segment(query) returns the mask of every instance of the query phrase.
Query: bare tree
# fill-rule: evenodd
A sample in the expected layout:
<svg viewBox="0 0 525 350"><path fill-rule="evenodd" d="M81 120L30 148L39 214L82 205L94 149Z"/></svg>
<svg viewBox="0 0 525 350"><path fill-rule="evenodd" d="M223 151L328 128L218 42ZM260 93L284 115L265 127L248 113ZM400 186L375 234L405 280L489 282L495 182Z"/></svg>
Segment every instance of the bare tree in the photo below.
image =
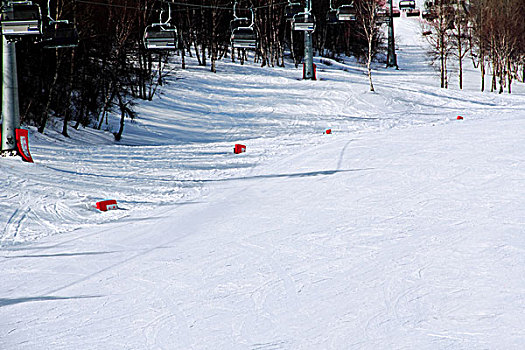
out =
<svg viewBox="0 0 525 350"><path fill-rule="evenodd" d="M506 87L509 94L512 92L512 84L514 79L519 79L520 66L523 67L523 58L525 39L525 23L522 18L525 11L525 3L521 0L471 0L470 23L472 28L473 46L472 52L475 60L480 66L482 77L482 90L484 89L485 63L489 64L492 74L491 91L502 93Z"/></svg>
<svg viewBox="0 0 525 350"><path fill-rule="evenodd" d="M486 26L485 7L485 0L479 0L470 3L469 19L468 21L471 31L469 38L470 55L473 62L474 66L480 69L481 79L481 91L485 91L485 81L487 58L487 42L485 26Z"/></svg>
<svg viewBox="0 0 525 350"><path fill-rule="evenodd" d="M453 45L450 39L450 32L454 27L454 10L452 3L456 0L437 0L433 2L427 2L426 6L429 11L431 11L432 15L424 26L425 27L423 32L431 47L429 53L433 63L439 61L440 80L442 88L448 88L448 78L447 61L450 56Z"/></svg>
<svg viewBox="0 0 525 350"><path fill-rule="evenodd" d="M459 73L459 88L463 89L463 60L470 50L470 33L468 27L468 22L469 8L465 0L457 0L452 6L454 10L454 19L453 28L450 32L450 36L454 49L452 52L458 61Z"/></svg>
<svg viewBox="0 0 525 350"><path fill-rule="evenodd" d="M367 45L366 63L369 82L370 91L375 91L372 79L372 71L371 66L374 55L374 46L378 41L378 37L380 34L380 26L378 14L378 11L380 4L378 0L360 0L356 2L357 18L364 37L366 41Z"/></svg>

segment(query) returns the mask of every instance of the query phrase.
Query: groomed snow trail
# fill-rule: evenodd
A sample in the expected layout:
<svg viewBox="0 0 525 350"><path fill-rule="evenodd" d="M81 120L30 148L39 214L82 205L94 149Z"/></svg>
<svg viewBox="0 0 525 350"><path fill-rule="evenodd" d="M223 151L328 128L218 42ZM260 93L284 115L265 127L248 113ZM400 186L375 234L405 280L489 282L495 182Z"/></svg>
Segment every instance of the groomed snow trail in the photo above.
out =
<svg viewBox="0 0 525 350"><path fill-rule="evenodd" d="M206 201L182 205L134 223L128 221L41 240L37 243L5 250L1 260L4 296L0 300L2 341L5 348L27 349L50 348L106 348L223 349L414 348L423 349L518 348L525 343L525 306L521 302L524 289L523 192L523 154L519 151L525 130L523 119L501 118L495 120L458 123L366 134L359 138L333 137L324 144L290 156L249 176L218 182Z"/></svg>
<svg viewBox="0 0 525 350"><path fill-rule="evenodd" d="M123 145L114 146L105 135L78 133L88 141L99 140L98 146L53 141L52 137L38 135L32 151L38 163L30 165L11 159L0 159L0 168L6 180L1 183L0 310L0 349L497 349L521 349L525 343L525 274L525 195L524 141L525 129L525 89L517 84L512 96L438 89L435 75L424 64L424 51L417 37L418 21L401 18L398 23L400 72L378 68L375 72L377 94L367 93L367 80L358 66L318 58L320 82L297 81L298 70L219 63L225 75L211 74L200 67L180 74L160 100L141 105L141 119L127 127ZM89 207L95 200L115 196L123 209L100 214ZM239 141L248 145L248 153L233 156L230 148ZM328 126L335 130L333 135L321 135ZM461 113L466 120L454 120Z"/></svg>

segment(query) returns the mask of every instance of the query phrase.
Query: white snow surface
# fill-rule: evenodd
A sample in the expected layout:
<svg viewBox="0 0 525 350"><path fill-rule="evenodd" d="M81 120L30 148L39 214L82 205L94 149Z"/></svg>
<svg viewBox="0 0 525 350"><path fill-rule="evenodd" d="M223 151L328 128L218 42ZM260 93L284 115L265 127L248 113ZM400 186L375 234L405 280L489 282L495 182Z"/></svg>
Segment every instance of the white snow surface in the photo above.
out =
<svg viewBox="0 0 525 350"><path fill-rule="evenodd" d="M319 81L302 81L300 68L262 68L257 64L220 61L216 75L190 61L188 70L177 69L160 97L139 104L139 119L127 123L121 143L114 143L111 133L85 129L66 139L50 129L43 136L31 128L31 150L35 164L22 163L18 158L0 158L0 349L523 349L525 345L525 85L515 82L512 95L479 91L479 73L468 67L465 88L459 91L455 72L451 76L450 89L440 89L438 73L429 67L417 19L398 18L396 22L399 71L376 65L373 76L376 92L369 92L364 68L349 59L343 62L316 57ZM101 213L93 208L98 199L116 199L120 209ZM246 144L247 152L236 156L232 151L234 143ZM116 119L104 127L114 132ZM322 134L331 127L332 135Z"/></svg>

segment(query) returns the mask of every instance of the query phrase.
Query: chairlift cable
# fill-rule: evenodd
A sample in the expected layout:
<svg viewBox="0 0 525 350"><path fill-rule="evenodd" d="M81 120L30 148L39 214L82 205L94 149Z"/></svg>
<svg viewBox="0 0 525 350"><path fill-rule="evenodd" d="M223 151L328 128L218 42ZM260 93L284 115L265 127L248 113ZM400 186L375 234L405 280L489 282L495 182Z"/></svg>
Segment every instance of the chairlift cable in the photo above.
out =
<svg viewBox="0 0 525 350"><path fill-rule="evenodd" d="M157 2L167 3L184 7L210 9L230 10L233 8L229 7L218 6L202 5L192 4L186 3L176 2L165 0L157 0ZM73 0L79 3L82 3L96 5L109 7L124 8L142 10L146 10L146 8L141 7L113 4L94 1L86 0ZM275 3L272 5L267 5L252 7L254 10L266 8L282 6L282 5L286 5L290 2L286 1L286 2Z"/></svg>
<svg viewBox="0 0 525 350"><path fill-rule="evenodd" d="M177 5L191 7L203 8L218 9L231 10L231 7L214 6L206 5L197 5L172 1L166 0L158 0L156 1L164 2L168 2L172 4ZM265 8L275 7L283 5L286 5L290 2L288 1L285 2L275 3L272 5L252 6L253 10Z"/></svg>
<svg viewBox="0 0 525 350"><path fill-rule="evenodd" d="M140 7L131 6L123 5L112 4L99 2L95 1L83 0L73 0L76 1L78 3L82 3L87 4L96 5L108 7L123 8L141 10L146 10L146 8Z"/></svg>

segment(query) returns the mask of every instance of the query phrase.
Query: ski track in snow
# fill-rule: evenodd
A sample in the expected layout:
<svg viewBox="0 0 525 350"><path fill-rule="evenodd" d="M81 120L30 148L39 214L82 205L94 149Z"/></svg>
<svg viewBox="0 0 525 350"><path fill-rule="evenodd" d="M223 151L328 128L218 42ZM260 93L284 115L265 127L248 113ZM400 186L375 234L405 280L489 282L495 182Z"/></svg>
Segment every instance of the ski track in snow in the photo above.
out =
<svg viewBox="0 0 525 350"><path fill-rule="evenodd" d="M74 141L32 132L32 150L36 164L25 164L16 159L0 159L4 181L0 184L0 265L3 279L0 296L0 348L17 349L375 349L519 349L525 344L524 268L525 189L522 146L525 87L515 83L513 96L477 92L476 88L457 91L451 78L450 89L439 89L438 75L427 66L417 19L396 19L399 72L377 65L373 76L376 92L370 94L363 66L316 57L320 81L300 81L301 69L266 68L220 61L217 75L190 64L188 71L179 71L160 97L139 106L140 118L127 124L122 143L113 144L110 133L72 132ZM92 208L97 199L117 198L120 210L101 213ZM232 155L233 143L246 143L248 153ZM467 68L465 74L476 77L477 71ZM322 135L330 127L333 135Z"/></svg>

